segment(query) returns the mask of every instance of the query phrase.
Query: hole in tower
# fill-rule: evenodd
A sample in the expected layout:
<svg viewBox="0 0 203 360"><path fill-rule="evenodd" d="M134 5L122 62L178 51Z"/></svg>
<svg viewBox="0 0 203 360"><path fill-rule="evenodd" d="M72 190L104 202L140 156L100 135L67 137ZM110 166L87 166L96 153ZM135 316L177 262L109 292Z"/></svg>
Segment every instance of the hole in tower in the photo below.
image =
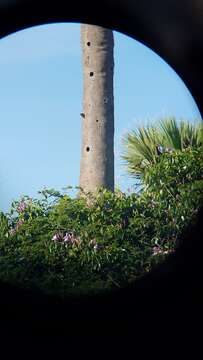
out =
<svg viewBox="0 0 203 360"><path fill-rule="evenodd" d="M87 42L87 46L90 46L92 44L89 42Z"/></svg>
<svg viewBox="0 0 203 360"><path fill-rule="evenodd" d="M90 147L88 145L86 148L87 153L88 152L90 151Z"/></svg>
<svg viewBox="0 0 203 360"><path fill-rule="evenodd" d="M94 74L94 72L90 72L90 76L91 78Z"/></svg>

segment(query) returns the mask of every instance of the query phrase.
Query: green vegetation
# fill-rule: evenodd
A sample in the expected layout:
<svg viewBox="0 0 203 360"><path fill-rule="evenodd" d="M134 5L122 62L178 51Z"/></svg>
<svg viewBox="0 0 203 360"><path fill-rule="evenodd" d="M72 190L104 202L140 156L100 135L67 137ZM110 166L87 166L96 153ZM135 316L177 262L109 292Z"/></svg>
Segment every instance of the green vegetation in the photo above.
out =
<svg viewBox="0 0 203 360"><path fill-rule="evenodd" d="M142 192L126 194L118 190L113 193L104 189L100 189L94 194L89 193L82 197L71 198L68 193L45 189L40 191L41 199L32 199L27 196L22 197L19 201L14 201L8 214L0 213L0 279L27 288L37 289L45 293L57 295L62 297L70 295L89 294L116 289L126 286L140 277L176 249L180 236L190 223L195 221L197 212L202 203L203 175L203 158L201 146L188 147L171 152L166 152L156 157L156 161L145 167L142 174L143 188Z"/></svg>
<svg viewBox="0 0 203 360"><path fill-rule="evenodd" d="M141 127L128 133L123 139L124 150L123 153L122 158L129 174L133 177L141 179L146 167L149 167L157 162L158 158L157 153L157 146L160 145L170 151L182 151L187 148L199 148L203 146L203 122L201 121L196 124L192 124L187 121L180 121L178 124L175 118L163 118L156 125L145 127Z"/></svg>

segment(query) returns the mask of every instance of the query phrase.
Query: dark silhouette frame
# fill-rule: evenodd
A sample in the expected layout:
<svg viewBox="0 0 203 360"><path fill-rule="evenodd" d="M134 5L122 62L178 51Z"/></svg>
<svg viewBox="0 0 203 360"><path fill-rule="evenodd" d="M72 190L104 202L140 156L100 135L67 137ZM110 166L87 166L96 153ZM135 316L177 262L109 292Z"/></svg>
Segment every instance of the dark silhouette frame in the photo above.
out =
<svg viewBox="0 0 203 360"><path fill-rule="evenodd" d="M65 334L78 335L133 334L152 338L154 334L154 328L157 327L156 338L160 340L163 336L168 337L167 332L171 324L173 328L171 335L183 333L190 321L194 332L196 315L202 314L201 309L203 288L202 281L202 208L196 225L188 230L182 237L182 247L164 263L130 288L121 290L110 295L88 298L68 299L64 301L21 290L2 283L0 299L0 314L1 328L4 334L15 335L19 332L29 334ZM201 113L203 109L202 96L203 73L202 69L203 47L202 37L203 29L203 4L201 0L156 0L152 1L144 0L131 1L101 0L96 2L92 0L70 2L59 0L55 1L47 0L1 0L0 5L0 37L25 28L46 23L67 22L80 22L100 25L129 35L149 47L161 56L178 74L186 84L194 98Z"/></svg>

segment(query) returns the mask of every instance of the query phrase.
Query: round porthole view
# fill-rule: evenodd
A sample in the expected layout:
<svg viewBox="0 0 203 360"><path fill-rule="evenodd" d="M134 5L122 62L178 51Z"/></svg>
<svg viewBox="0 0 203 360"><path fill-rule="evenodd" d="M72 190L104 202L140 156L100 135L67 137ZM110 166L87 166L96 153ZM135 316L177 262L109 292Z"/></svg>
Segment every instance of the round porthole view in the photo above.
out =
<svg viewBox="0 0 203 360"><path fill-rule="evenodd" d="M0 42L0 130L1 134L0 151L0 279L26 289L36 289L44 293L61 297L101 293L123 288L142 276L173 253L179 245L179 239L182 233L195 218L202 201L203 177L203 158L202 154L203 134L202 120L198 109L191 95L181 79L167 63L151 50L137 41L118 32L92 25L68 23L58 23L29 28L4 37Z"/></svg>

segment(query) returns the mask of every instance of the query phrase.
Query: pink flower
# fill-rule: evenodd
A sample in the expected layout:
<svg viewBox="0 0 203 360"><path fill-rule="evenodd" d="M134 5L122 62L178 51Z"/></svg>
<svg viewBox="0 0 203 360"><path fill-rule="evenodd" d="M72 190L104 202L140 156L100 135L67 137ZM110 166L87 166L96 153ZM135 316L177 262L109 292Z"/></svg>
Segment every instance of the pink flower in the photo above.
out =
<svg viewBox="0 0 203 360"><path fill-rule="evenodd" d="M55 234L52 239L54 241L60 241L64 243L75 244L75 243L79 244L80 242L79 237L73 236L75 235L71 232L66 232L64 236L62 232L59 232Z"/></svg>
<svg viewBox="0 0 203 360"><path fill-rule="evenodd" d="M67 233L67 231L65 235L63 238L64 242L67 242L71 244L79 244L80 242L79 238L75 236L74 235L72 232Z"/></svg>
<svg viewBox="0 0 203 360"><path fill-rule="evenodd" d="M152 256L160 254L167 254L175 252L173 251L175 250L165 250L165 251L160 248L161 247L155 246L154 246L152 250L153 250Z"/></svg>
<svg viewBox="0 0 203 360"><path fill-rule="evenodd" d="M15 228L18 230L20 226L24 223L24 219L19 219L17 223L16 224Z"/></svg>
<svg viewBox="0 0 203 360"><path fill-rule="evenodd" d="M72 233L68 233L66 232L65 236L63 238L64 242L68 242L72 243L73 241L73 234Z"/></svg>
<svg viewBox="0 0 203 360"><path fill-rule="evenodd" d="M63 238L61 233L59 232L55 234L52 239L54 241L61 241Z"/></svg>
<svg viewBox="0 0 203 360"><path fill-rule="evenodd" d="M153 250L153 251L152 255L155 256L153 255L161 254L162 253L162 249L161 251L160 247L156 246L154 246L152 250Z"/></svg>
<svg viewBox="0 0 203 360"><path fill-rule="evenodd" d="M24 219L19 219L16 224L14 228L11 228L9 231L9 233L12 237L12 235L16 235L15 234L20 227L24 222Z"/></svg>
<svg viewBox="0 0 203 360"><path fill-rule="evenodd" d="M19 204L17 208L17 210L20 214L21 213L26 209L26 204L24 200L22 200Z"/></svg>

